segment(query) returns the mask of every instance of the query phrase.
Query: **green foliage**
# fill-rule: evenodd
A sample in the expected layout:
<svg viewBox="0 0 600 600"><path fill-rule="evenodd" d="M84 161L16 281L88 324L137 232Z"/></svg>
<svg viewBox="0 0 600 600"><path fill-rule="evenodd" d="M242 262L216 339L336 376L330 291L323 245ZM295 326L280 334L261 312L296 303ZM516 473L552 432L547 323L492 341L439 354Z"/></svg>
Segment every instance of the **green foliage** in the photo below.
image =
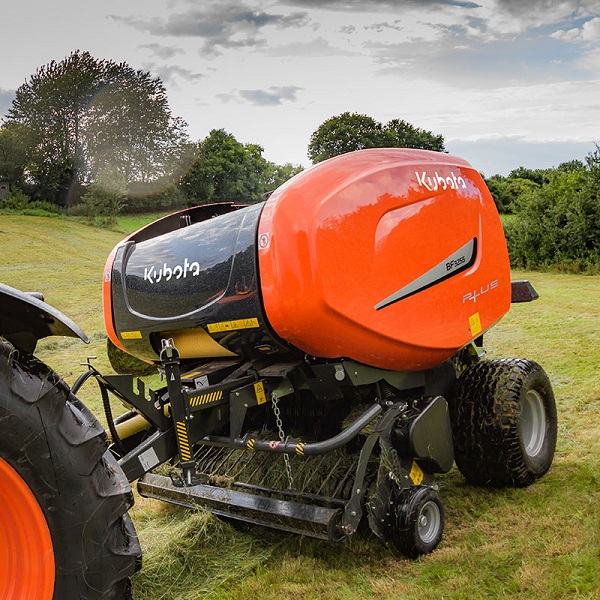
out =
<svg viewBox="0 0 600 600"><path fill-rule="evenodd" d="M308 148L308 156L314 164L332 157L349 152L367 148L382 147L387 146L387 137L381 124L367 115L345 112L338 116L331 117L319 126L316 131L312 134Z"/></svg>
<svg viewBox="0 0 600 600"><path fill-rule="evenodd" d="M26 163L27 150L31 147L32 143L29 132L26 128L17 123L6 123L0 129L0 178L6 179L10 181L12 186L23 186L25 181L24 174L24 166Z"/></svg>
<svg viewBox="0 0 600 600"><path fill-rule="evenodd" d="M122 211L126 195L126 183L125 179L116 168L108 168L99 174L97 181L89 185L81 199L81 203L71 210L72 214L77 214L85 216L92 219L98 219L100 225L110 227L116 225L116 216Z"/></svg>
<svg viewBox="0 0 600 600"><path fill-rule="evenodd" d="M577 272L600 272L600 151L596 150L588 159L586 168L568 168L546 172L547 182L541 186L533 185L521 192L512 206L516 217L506 225L506 233L512 265L530 268L543 268L552 266Z"/></svg>
<svg viewBox="0 0 600 600"><path fill-rule="evenodd" d="M429 131L414 126L404 120L394 119L388 122L383 128L387 138L386 143L389 147L397 147L423 149L441 152L445 152L444 139L442 135L436 135Z"/></svg>
<svg viewBox="0 0 600 600"><path fill-rule="evenodd" d="M186 207L188 203L188 198L182 189L176 184L162 181L154 183L135 182L128 186L127 197L124 203L123 212L131 214L135 214L160 211L178 210Z"/></svg>
<svg viewBox="0 0 600 600"><path fill-rule="evenodd" d="M243 144L237 141L234 136L222 129L212 130L206 138L198 144L193 165L183 177L180 184L191 203L201 204L214 202L231 201L242 203L252 203L261 200L264 194L281 184L285 178L302 169L291 165L278 166L266 160L262 155L263 148L256 144Z"/></svg>
<svg viewBox="0 0 600 600"><path fill-rule="evenodd" d="M510 172L508 178L511 179L518 179L531 181L538 186L542 186L549 181L549 172L552 170L544 169L536 169L534 170L523 167L519 167Z"/></svg>
<svg viewBox="0 0 600 600"><path fill-rule="evenodd" d="M60 207L53 203L41 200L33 200L18 187L13 187L10 193L6 199L0 201L0 210L22 215L39 216L58 215L64 212Z"/></svg>
<svg viewBox="0 0 600 600"><path fill-rule="evenodd" d="M295 165L291 163L286 163L282 165L278 165L269 161L264 188L265 192L263 193L273 191L281 185L303 170L303 167L299 165Z"/></svg>
<svg viewBox="0 0 600 600"><path fill-rule="evenodd" d="M33 184L36 196L69 206L77 196L79 186L94 181L98 174L108 168L116 168L127 181L152 179L174 171L185 141L184 122L171 116L163 83L146 72L134 70L125 63L94 59L88 52L75 51L61 62L53 61L39 68L33 76L17 90L0 141L20 150L16 165L0 166L17 178L24 176Z"/></svg>
<svg viewBox="0 0 600 600"><path fill-rule="evenodd" d="M308 155L314 164L332 157L349 152L368 148L389 147L420 148L444 152L444 137L416 127L403 120L394 119L385 124L379 122L369 116L356 113L345 112L337 116L331 117L319 126L316 131L312 134L308 148Z"/></svg>
<svg viewBox="0 0 600 600"><path fill-rule="evenodd" d="M0 201L0 208L11 210L22 210L28 207L31 201L30 197L18 188L13 187L6 199Z"/></svg>

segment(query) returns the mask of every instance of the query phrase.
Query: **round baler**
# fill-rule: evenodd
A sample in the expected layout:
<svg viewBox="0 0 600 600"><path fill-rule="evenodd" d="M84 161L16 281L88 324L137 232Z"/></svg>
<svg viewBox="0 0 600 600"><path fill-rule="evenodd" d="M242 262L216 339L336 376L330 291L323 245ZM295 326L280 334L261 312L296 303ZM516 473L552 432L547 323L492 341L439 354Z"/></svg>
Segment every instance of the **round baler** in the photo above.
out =
<svg viewBox="0 0 600 600"><path fill-rule="evenodd" d="M431 551L442 537L444 514L434 474L447 472L455 461L468 480L493 485L527 485L550 468L556 436L556 416L551 387L540 367L528 361L483 362L482 335L508 311L511 300L532 300L536 295L527 282L511 284L508 255L501 222L493 200L480 175L466 161L447 154L413 149L372 149L341 155L308 169L274 191L264 202L248 206L221 203L188 209L161 219L126 238L111 253L104 272L104 316L112 346L161 367L167 377L167 392L154 402L174 423L177 446L167 451L155 443L130 451L123 460L128 479L141 478L137 488L144 495L190 506L201 505L223 516L333 539L353 533L365 511L374 532L410 556ZM148 473L176 450L182 475ZM165 425L148 418L145 401L130 401L148 421L156 436ZM135 414L126 432L148 425ZM476 413L483 422L468 424Z"/></svg>

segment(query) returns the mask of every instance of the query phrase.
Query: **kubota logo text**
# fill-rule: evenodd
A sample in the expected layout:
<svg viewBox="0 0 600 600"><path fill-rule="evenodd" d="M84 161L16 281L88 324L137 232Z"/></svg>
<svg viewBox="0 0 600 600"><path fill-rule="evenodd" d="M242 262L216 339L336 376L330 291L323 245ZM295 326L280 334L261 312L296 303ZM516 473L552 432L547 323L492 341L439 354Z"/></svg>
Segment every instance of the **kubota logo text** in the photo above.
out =
<svg viewBox="0 0 600 600"><path fill-rule="evenodd" d="M451 189L466 189L467 187L465 180L461 177L452 172L445 178L436 171L432 175L424 171L421 172L415 172L419 186L428 190L429 191L433 191Z"/></svg>
<svg viewBox="0 0 600 600"><path fill-rule="evenodd" d="M166 262L162 267L157 268L154 266L144 269L144 281L150 282L151 284L158 283L162 280L168 281L173 278L178 279L185 278L189 276L195 277L199 275L200 271L200 267L199 263L195 261L191 263L185 257L183 265L180 264L173 267L169 267Z"/></svg>

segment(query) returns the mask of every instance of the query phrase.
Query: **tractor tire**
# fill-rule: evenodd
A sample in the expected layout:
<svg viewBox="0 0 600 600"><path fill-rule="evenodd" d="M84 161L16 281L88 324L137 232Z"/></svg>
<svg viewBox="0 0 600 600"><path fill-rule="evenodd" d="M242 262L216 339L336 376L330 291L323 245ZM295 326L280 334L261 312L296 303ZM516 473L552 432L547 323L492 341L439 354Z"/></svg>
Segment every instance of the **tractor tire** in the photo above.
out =
<svg viewBox="0 0 600 600"><path fill-rule="evenodd" d="M391 541L399 552L410 558L416 558L421 555L431 553L437 546L442 539L445 521L445 513L442 501L437 491L432 488L421 486L414 486L397 491L392 506L392 520L389 532Z"/></svg>
<svg viewBox="0 0 600 600"><path fill-rule="evenodd" d="M532 361L520 359L504 359L479 362L470 366L460 377L457 384L455 396L450 404L456 465L468 482L478 485L527 487L550 469L554 455L557 436L557 414L555 400L550 381L541 366Z"/></svg>
<svg viewBox="0 0 600 600"><path fill-rule="evenodd" d="M127 479L109 450L105 432L92 414L70 391L67 385L49 368L32 356L19 354L12 346L0 340L0 541L0 600L27 599L31 600L94 599L132 599L130 577L141 565L141 550L133 525L127 512L134 502Z"/></svg>

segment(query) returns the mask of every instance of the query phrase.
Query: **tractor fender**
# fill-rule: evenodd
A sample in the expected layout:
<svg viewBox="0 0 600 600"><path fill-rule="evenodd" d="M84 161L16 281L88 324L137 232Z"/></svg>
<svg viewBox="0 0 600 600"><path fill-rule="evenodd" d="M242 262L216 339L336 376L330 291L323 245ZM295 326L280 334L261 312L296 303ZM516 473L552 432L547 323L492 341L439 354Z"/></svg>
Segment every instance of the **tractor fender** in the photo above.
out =
<svg viewBox="0 0 600 600"><path fill-rule="evenodd" d="M0 335L18 349L30 354L34 352L38 340L50 336L65 336L79 338L86 343L90 343L87 336L72 320L33 294L23 292L9 286L0 283Z"/></svg>

